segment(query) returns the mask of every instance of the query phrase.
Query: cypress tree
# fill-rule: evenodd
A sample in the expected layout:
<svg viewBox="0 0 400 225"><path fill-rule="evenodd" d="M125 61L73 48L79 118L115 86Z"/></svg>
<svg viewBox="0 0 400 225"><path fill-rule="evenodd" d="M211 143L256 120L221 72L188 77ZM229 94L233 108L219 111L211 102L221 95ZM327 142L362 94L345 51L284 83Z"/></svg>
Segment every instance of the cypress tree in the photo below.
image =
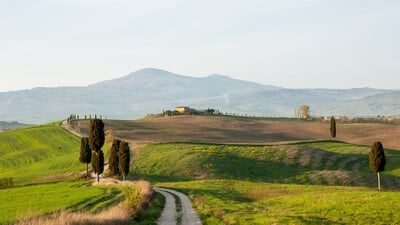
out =
<svg viewBox="0 0 400 225"><path fill-rule="evenodd" d="M130 150L129 145L127 142L121 141L119 151L119 170L123 177L124 182L129 172L130 154Z"/></svg>
<svg viewBox="0 0 400 225"><path fill-rule="evenodd" d="M93 152L92 157L92 168L97 177L97 181L99 182L100 180L99 175L103 173L104 169L104 156L103 151L99 150L101 151L95 152Z"/></svg>
<svg viewBox="0 0 400 225"><path fill-rule="evenodd" d="M335 139L336 135L336 122L334 117L332 116L330 120L330 132L332 139Z"/></svg>
<svg viewBox="0 0 400 225"><path fill-rule="evenodd" d="M370 169L375 172L376 172L377 176L378 186L378 190L380 190L381 189L380 172L385 170L386 161L383 146L381 142L376 142L371 146L371 150L369 153L369 163Z"/></svg>
<svg viewBox="0 0 400 225"><path fill-rule="evenodd" d="M119 168L119 150L121 141L118 139L114 139L110 150L110 153L108 161L109 165L109 169L112 176L120 176L121 174Z"/></svg>
<svg viewBox="0 0 400 225"><path fill-rule="evenodd" d="M93 172L97 175L97 174L99 170L99 165L98 160L99 162L98 154L97 152L93 152L92 155L91 161L92 167ZM98 180L100 179L98 178L97 178Z"/></svg>
<svg viewBox="0 0 400 225"><path fill-rule="evenodd" d="M80 152L80 156L79 159L81 163L86 163L86 178L88 178L88 164L91 163L92 153L92 152L89 146L89 138L87 137L83 137L81 140Z"/></svg>
<svg viewBox="0 0 400 225"><path fill-rule="evenodd" d="M89 144L91 149L96 152L100 151L105 142L104 125L103 121L99 119L92 119L91 121L90 119L89 138Z"/></svg>
<svg viewBox="0 0 400 225"><path fill-rule="evenodd" d="M101 149L105 142L104 125L103 121L99 119L92 119L91 121L90 119L89 136L89 145L92 151L93 151L92 156L92 164L93 170L96 174L97 176L97 181L99 181L99 175L103 172L104 168L104 155Z"/></svg>

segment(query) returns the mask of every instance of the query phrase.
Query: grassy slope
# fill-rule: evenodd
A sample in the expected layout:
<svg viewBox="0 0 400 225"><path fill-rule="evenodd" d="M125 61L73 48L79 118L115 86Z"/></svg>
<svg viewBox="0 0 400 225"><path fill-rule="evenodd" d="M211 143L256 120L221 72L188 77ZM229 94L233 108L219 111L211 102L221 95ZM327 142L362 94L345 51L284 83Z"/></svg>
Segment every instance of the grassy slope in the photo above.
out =
<svg viewBox="0 0 400 225"><path fill-rule="evenodd" d="M373 189L357 187L330 186L283 184L277 184L232 180L204 180L196 181L169 183L161 183L157 185L178 189L189 195L204 224L210 225L219 224L303 224L311 224L315 225L326 224L400 224L400 211L399 191L379 192Z"/></svg>
<svg viewBox="0 0 400 225"><path fill-rule="evenodd" d="M13 177L17 183L25 182L31 182L36 179L51 175L68 172L75 172L83 169L85 166L78 161L79 153L80 139L62 128L57 126L50 125L46 126L41 126L26 128L0 133L0 177Z"/></svg>
<svg viewBox="0 0 400 225"><path fill-rule="evenodd" d="M79 157L80 139L54 123L49 125L38 126L14 130L2 133L0 133L0 177L12 177L18 187L0 190L0 224L8 223L21 217L45 214L63 209L93 211L106 206L116 201L121 201L121 190L110 187L91 187L90 183L86 182L72 180L76 176L72 174L82 171L86 168L85 165L80 163L78 159Z"/></svg>
<svg viewBox="0 0 400 225"><path fill-rule="evenodd" d="M400 210L399 192L395 191L400 185L400 151L386 150L387 162L386 170L383 174L383 184L385 188L393 190L378 193L375 188L376 184L375 175L368 169L368 157L369 147L329 141L318 141L284 145L254 146L182 143L154 144L142 147L132 170L135 177L144 177L154 181L160 186L175 188L188 193L205 224L369 224L400 224L400 217L395 212Z"/></svg>
<svg viewBox="0 0 400 225"><path fill-rule="evenodd" d="M368 157L369 147L361 146L338 142L324 141L306 142L296 144L284 145L255 146L237 145L199 144L183 143L153 144L145 146L140 149L140 153L133 167L133 176L146 178L155 181L167 181L174 180L178 181L202 178L238 179L243 180L272 182L276 183L319 184L369 186L375 186L375 175L368 169ZM385 186L400 187L400 151L386 150L388 160L383 182Z"/></svg>
<svg viewBox="0 0 400 225"><path fill-rule="evenodd" d="M0 190L0 224L6 224L14 221L17 219L46 214L65 209L74 211L81 210L87 210L92 212L103 207L119 201L123 197L121 190L111 187L92 187L90 183L81 181L77 182L67 181L65 182L47 183L43 184L31 185L8 189Z"/></svg>

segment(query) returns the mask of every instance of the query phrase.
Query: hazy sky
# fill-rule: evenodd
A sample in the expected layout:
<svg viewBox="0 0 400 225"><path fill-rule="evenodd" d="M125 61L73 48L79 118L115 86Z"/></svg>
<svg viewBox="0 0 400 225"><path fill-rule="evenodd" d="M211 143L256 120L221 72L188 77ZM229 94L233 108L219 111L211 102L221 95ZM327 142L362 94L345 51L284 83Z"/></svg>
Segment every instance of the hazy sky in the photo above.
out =
<svg viewBox="0 0 400 225"><path fill-rule="evenodd" d="M42 86L82 86L123 76L140 69L150 67L163 69L180 74L201 77L216 73L230 76L234 78L291 88L307 88L328 87L333 88L368 87L395 89L400 89L400 1L395 0L200 0L36 0L0 0L0 91L16 90Z"/></svg>

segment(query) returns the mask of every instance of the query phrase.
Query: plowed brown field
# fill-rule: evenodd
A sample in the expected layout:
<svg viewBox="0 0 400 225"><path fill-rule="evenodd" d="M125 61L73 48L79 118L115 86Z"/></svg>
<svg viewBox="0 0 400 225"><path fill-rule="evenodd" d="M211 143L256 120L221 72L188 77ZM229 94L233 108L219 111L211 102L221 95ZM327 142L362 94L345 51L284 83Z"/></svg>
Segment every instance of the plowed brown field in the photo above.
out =
<svg viewBox="0 0 400 225"><path fill-rule="evenodd" d="M305 140L319 140L330 139L329 122L296 121L290 120L263 119L224 117L184 116L169 117L135 120L105 120L106 130L112 130L114 136L138 143L155 142L186 142L184 141L197 142L226 143L261 144L270 144L280 142L287 142ZM381 141L385 148L397 149L400 150L400 126L383 124L367 123L362 123L342 124L338 123L336 140L355 144L366 145L370 145L376 141ZM87 122L80 122L80 127L87 127ZM85 132L85 128L80 130Z"/></svg>

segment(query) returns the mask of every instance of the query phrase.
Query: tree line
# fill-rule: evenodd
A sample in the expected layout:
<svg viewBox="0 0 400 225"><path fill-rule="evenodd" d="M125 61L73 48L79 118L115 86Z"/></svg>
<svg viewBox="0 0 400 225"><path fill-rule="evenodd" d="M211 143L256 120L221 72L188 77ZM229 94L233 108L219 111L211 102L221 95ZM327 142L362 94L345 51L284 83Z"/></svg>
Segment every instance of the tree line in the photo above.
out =
<svg viewBox="0 0 400 225"><path fill-rule="evenodd" d="M90 120L89 131L88 137L81 138L80 155L79 159L81 163L86 163L86 179L89 175L88 166L91 162L92 169L96 176L98 181L100 180L99 176L104 172L104 154L102 150L105 140L104 128L104 124L102 120L97 118ZM130 158L130 151L129 144L125 142L118 139L114 139L110 152L109 159L108 158L109 165L109 169L112 176L123 176L124 181L129 172Z"/></svg>

